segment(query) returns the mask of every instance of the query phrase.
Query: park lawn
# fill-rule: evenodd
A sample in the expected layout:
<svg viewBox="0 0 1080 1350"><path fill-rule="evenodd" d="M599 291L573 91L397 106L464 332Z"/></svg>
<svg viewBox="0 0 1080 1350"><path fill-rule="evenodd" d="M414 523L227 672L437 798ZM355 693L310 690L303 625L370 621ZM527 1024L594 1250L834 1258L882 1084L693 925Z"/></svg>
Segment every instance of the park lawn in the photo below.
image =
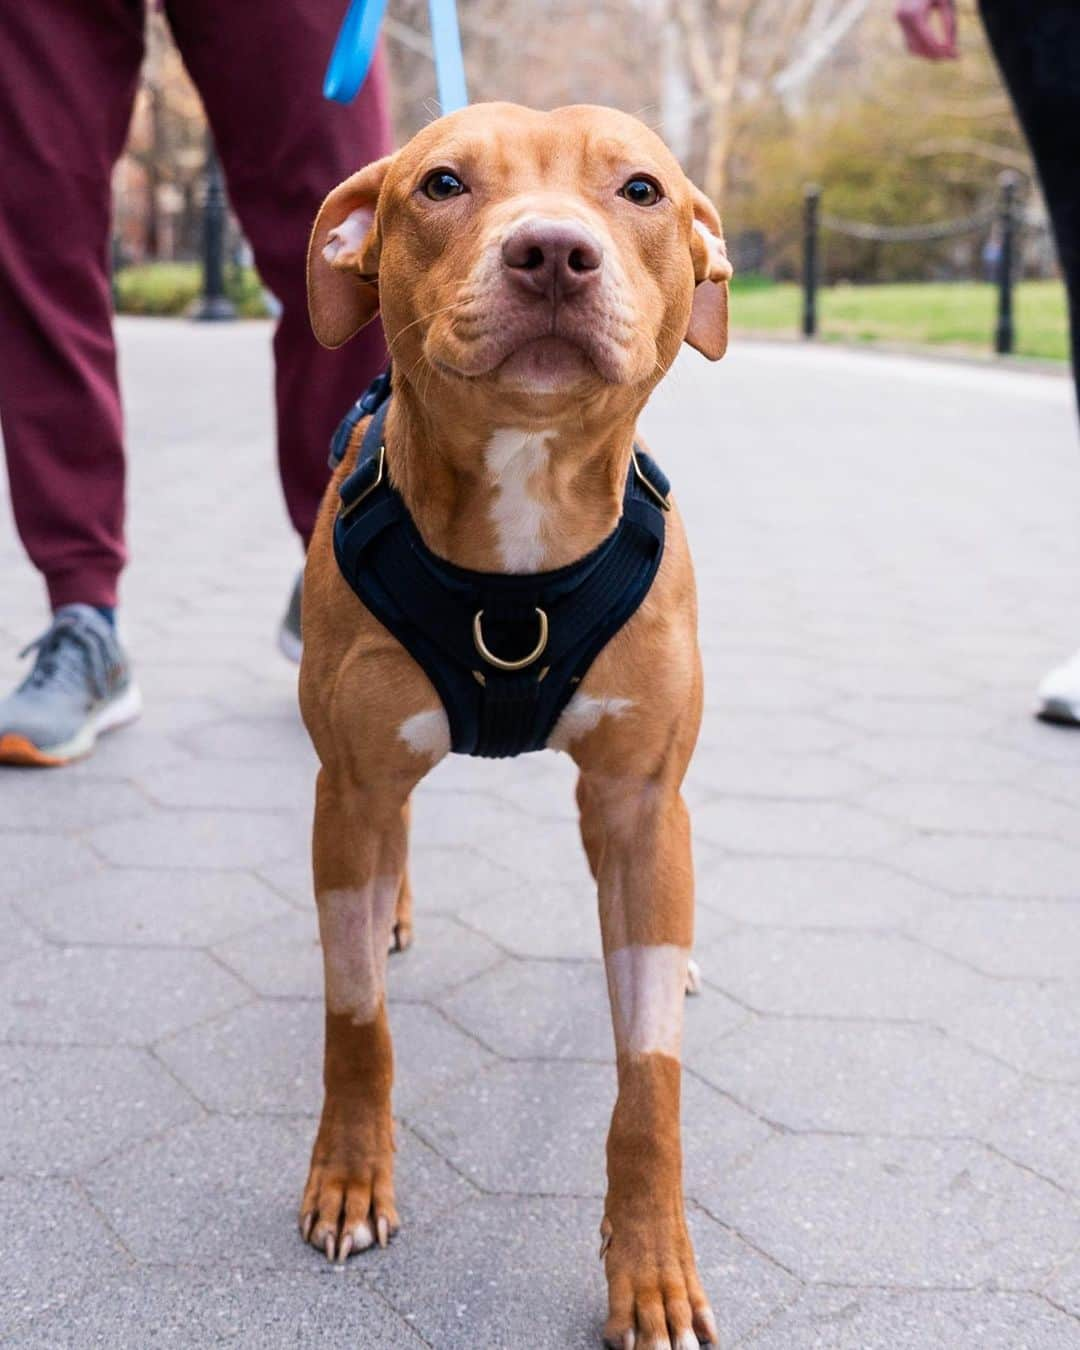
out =
<svg viewBox="0 0 1080 1350"><path fill-rule="evenodd" d="M194 262L153 262L123 268L114 273L113 283L116 308L119 313L160 316L182 315L200 294L202 282L202 266ZM226 267L226 290L242 317L263 317L267 311L259 278L253 268Z"/></svg>
<svg viewBox="0 0 1080 1350"><path fill-rule="evenodd" d="M907 345L949 346L986 352L992 348L997 293L991 284L957 282L832 286L819 292L819 327L822 340L868 343L883 341ZM118 312L148 315L182 315L200 293L201 268L196 262L139 264L119 270L113 278ZM1015 295L1016 353L1027 357L1065 361L1069 353L1064 287L1057 281L1029 281L1018 284ZM801 292L796 283L774 284L758 276L734 280L731 311L732 327L745 332L798 334L801 321ZM252 268L240 270L226 268L227 288L242 317L259 317L267 313L259 278Z"/></svg>
<svg viewBox="0 0 1080 1350"><path fill-rule="evenodd" d="M819 333L823 340L865 342L882 341L914 345L946 346L991 351L996 315L996 290L991 284L958 282L832 286L819 292ZM1056 281L1025 281L1016 286L1014 306L1017 355L1063 361L1068 359L1067 316L1063 284ZM801 322L801 292L797 284L762 285L756 278L742 286L735 280L731 304L731 326L741 331L798 333Z"/></svg>

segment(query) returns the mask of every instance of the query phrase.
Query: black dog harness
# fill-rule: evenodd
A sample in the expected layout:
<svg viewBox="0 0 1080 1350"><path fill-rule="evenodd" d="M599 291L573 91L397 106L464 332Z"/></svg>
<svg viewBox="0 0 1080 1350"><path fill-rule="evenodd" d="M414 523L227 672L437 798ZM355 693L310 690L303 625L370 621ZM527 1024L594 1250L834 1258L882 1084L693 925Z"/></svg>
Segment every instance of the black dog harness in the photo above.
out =
<svg viewBox="0 0 1080 1350"><path fill-rule="evenodd" d="M664 545L669 482L650 457L634 446L619 521L610 535L588 555L562 568L529 576L467 571L437 556L425 545L390 476L383 436L390 395L389 375L380 376L344 419L331 442L331 466L342 461L358 422L370 416L355 468L340 485L340 505L334 528L334 552L345 579L363 603L420 664L437 691L448 717L453 752L499 758L543 748L563 708L599 652L642 603L658 570Z"/></svg>

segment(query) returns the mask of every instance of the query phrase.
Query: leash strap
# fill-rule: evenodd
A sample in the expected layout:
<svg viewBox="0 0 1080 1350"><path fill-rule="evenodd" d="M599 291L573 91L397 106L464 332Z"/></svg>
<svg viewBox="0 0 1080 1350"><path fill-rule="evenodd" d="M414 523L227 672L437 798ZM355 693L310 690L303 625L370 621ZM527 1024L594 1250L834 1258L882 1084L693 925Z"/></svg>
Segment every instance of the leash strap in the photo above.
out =
<svg viewBox="0 0 1080 1350"><path fill-rule="evenodd" d="M355 97L368 75L376 52L387 0L351 0L333 49L324 80L323 94L329 100L347 104ZM429 0L431 35L440 105L443 115L467 106L468 96L456 4L456 0Z"/></svg>
<svg viewBox="0 0 1080 1350"><path fill-rule="evenodd" d="M443 116L467 106L468 97L456 2L452 0L429 0L430 23L440 106Z"/></svg>
<svg viewBox="0 0 1080 1350"><path fill-rule="evenodd" d="M347 104L355 97L367 76L374 59L387 0L351 0L333 49L324 80L323 95L329 100Z"/></svg>

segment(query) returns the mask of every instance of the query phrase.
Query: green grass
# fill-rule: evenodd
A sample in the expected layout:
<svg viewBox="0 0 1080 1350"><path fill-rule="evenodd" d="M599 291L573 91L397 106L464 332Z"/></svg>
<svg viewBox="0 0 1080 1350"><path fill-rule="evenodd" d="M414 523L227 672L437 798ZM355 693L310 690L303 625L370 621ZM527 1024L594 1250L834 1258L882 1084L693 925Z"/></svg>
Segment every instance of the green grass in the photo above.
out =
<svg viewBox="0 0 1080 1350"><path fill-rule="evenodd" d="M200 264L183 262L169 263L162 262L142 264L121 269L115 274L114 285L117 313L162 316L183 314L201 292L202 273ZM229 266L226 270L226 290L242 317L263 317L266 313L261 284L254 269L246 268L239 271Z"/></svg>
<svg viewBox="0 0 1080 1350"><path fill-rule="evenodd" d="M819 334L824 340L940 346L989 351L992 346L996 312L996 290L991 284L959 282L951 283L914 283L825 287L819 294ZM1020 282L1015 291L1016 353L1021 356L1063 361L1068 359L1068 334L1064 287L1057 281ZM731 305L732 327L745 332L799 332L801 310L800 288L794 284L761 285L757 277L744 286L734 283Z"/></svg>

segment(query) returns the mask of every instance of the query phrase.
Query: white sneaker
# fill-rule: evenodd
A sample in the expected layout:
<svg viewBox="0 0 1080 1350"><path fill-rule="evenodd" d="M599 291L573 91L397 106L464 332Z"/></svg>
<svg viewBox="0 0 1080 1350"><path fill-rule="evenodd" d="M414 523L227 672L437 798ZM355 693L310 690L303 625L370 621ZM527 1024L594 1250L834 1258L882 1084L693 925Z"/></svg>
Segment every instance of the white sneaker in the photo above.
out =
<svg viewBox="0 0 1080 1350"><path fill-rule="evenodd" d="M1056 724L1080 727L1080 652L1077 652L1069 661L1051 671L1039 686L1035 715L1042 720Z"/></svg>

